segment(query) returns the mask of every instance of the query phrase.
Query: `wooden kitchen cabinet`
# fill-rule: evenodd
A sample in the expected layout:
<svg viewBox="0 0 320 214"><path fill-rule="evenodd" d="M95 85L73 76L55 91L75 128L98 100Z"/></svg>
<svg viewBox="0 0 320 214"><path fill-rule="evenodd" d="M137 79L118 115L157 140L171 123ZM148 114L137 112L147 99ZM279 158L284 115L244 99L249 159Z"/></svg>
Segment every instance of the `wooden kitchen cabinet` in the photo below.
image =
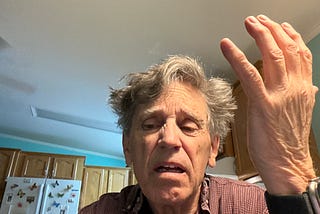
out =
<svg viewBox="0 0 320 214"><path fill-rule="evenodd" d="M29 177L46 178L48 175L49 170L49 166L51 159L51 157L47 155L43 155L35 153L24 153L22 154L21 154L18 160L18 169L20 169L15 172L15 176L22 177Z"/></svg>
<svg viewBox="0 0 320 214"><path fill-rule="evenodd" d="M312 129L311 129L309 137L309 147L311 158L312 156L314 171L315 169L316 176L320 177L320 158L318 150L318 148L313 131Z"/></svg>
<svg viewBox="0 0 320 214"><path fill-rule="evenodd" d="M234 123L232 123L231 128L233 145L234 149L236 172L240 180L244 180L258 174L252 162L251 162L247 148L247 130L246 132L247 126L247 98L241 87L239 83L235 85L233 93L237 104L237 108L235 112Z"/></svg>
<svg viewBox="0 0 320 214"><path fill-rule="evenodd" d="M109 170L108 185L107 192L120 192L123 187L128 186L129 182L129 172L130 170L126 168L122 169L111 169Z"/></svg>
<svg viewBox="0 0 320 214"><path fill-rule="evenodd" d="M138 183L138 181L136 179L133 169L131 169L129 173L129 185L134 185Z"/></svg>
<svg viewBox="0 0 320 214"><path fill-rule="evenodd" d="M120 192L122 188L129 185L131 177L130 176L131 172L131 168L121 168L103 167L89 166L85 166L83 176L80 205L81 208L92 203L92 202L97 201L102 194L109 192Z"/></svg>
<svg viewBox="0 0 320 214"><path fill-rule="evenodd" d="M83 171L82 171L84 164L85 157L79 156L60 155L44 153L28 152L21 152L18 159L18 163L15 171L14 176L21 177L28 177L49 178L66 179L81 180Z"/></svg>
<svg viewBox="0 0 320 214"><path fill-rule="evenodd" d="M5 181L7 177L12 176L14 168L15 168L17 157L20 151L21 150L16 149L0 148L0 192L0 204L3 197L3 194L5 189L6 181Z"/></svg>
<svg viewBox="0 0 320 214"><path fill-rule="evenodd" d="M104 167L98 167L86 166L84 169L81 194L80 207L84 207L90 204L99 199L99 197L103 194L107 192L108 179L109 173L109 169Z"/></svg>
<svg viewBox="0 0 320 214"><path fill-rule="evenodd" d="M64 179L82 180L83 169L84 165L85 157L77 156L54 155L53 157L51 174L50 175L51 178Z"/></svg>

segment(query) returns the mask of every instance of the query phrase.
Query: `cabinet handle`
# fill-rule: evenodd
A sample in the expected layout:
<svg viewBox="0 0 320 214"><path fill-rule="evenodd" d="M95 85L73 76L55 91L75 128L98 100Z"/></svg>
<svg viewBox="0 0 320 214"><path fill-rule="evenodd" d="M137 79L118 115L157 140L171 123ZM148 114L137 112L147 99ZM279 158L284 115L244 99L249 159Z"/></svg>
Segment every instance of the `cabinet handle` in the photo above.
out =
<svg viewBox="0 0 320 214"><path fill-rule="evenodd" d="M57 162L54 162L54 164L52 172L52 176L53 178L56 177L57 170L58 164Z"/></svg>
<svg viewBox="0 0 320 214"><path fill-rule="evenodd" d="M29 163L29 161L28 159L25 163L24 167L23 176L26 176Z"/></svg>
<svg viewBox="0 0 320 214"><path fill-rule="evenodd" d="M44 171L44 176L47 177L48 175L48 163L46 163Z"/></svg>

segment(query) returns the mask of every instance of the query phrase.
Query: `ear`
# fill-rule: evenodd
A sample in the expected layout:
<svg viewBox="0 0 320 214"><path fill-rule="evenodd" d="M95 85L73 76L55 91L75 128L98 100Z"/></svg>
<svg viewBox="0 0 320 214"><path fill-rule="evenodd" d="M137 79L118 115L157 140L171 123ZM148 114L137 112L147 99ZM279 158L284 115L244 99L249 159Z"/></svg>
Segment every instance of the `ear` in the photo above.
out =
<svg viewBox="0 0 320 214"><path fill-rule="evenodd" d="M122 136L123 153L124 153L127 166L131 166L132 164L131 152L129 138L128 134L124 133L123 132Z"/></svg>
<svg viewBox="0 0 320 214"><path fill-rule="evenodd" d="M218 154L219 150L220 141L220 137L217 135L211 137L211 148L208 164L210 167L214 167L216 164L216 158Z"/></svg>

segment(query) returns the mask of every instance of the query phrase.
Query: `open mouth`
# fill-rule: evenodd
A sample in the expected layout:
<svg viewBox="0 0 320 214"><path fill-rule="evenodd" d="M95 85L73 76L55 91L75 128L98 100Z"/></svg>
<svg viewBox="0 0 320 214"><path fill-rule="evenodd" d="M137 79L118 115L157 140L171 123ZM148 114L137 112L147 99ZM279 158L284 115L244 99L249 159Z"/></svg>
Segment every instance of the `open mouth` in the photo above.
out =
<svg viewBox="0 0 320 214"><path fill-rule="evenodd" d="M174 165L162 165L156 168L155 169L156 172L163 173L167 172L174 173L184 173L185 171L184 169L178 166Z"/></svg>

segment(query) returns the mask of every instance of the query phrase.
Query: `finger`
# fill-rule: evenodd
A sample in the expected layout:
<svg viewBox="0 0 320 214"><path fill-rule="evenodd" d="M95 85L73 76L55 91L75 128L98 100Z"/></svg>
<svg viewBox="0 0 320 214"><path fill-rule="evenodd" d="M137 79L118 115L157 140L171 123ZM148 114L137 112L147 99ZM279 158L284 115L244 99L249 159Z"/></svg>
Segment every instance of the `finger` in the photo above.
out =
<svg viewBox="0 0 320 214"><path fill-rule="evenodd" d="M263 81L259 73L255 67L249 62L244 54L231 40L225 38L221 40L220 45L223 54L232 67L239 79L243 89L249 99L254 100L265 95L265 89Z"/></svg>
<svg viewBox="0 0 320 214"><path fill-rule="evenodd" d="M300 79L301 79L301 70L300 66L301 64L300 62L299 45L286 33L281 25L273 21L266 16L260 14L257 18L261 24L262 24L267 27L270 31L275 41L281 50L285 58L285 63L287 75L293 77Z"/></svg>
<svg viewBox="0 0 320 214"><path fill-rule="evenodd" d="M255 17L251 16L245 19L245 24L246 28L249 34L254 38L262 56L265 84L267 89L278 87L284 85L287 81L287 76L286 72L284 55L273 37L273 36L269 29L258 21Z"/></svg>
<svg viewBox="0 0 320 214"><path fill-rule="evenodd" d="M294 29L289 23L284 23L281 25L283 29L291 39L295 41L298 46L300 56L301 68L301 74L302 78L303 78L310 83L312 83L312 56L311 52L305 44L300 34L296 31Z"/></svg>

